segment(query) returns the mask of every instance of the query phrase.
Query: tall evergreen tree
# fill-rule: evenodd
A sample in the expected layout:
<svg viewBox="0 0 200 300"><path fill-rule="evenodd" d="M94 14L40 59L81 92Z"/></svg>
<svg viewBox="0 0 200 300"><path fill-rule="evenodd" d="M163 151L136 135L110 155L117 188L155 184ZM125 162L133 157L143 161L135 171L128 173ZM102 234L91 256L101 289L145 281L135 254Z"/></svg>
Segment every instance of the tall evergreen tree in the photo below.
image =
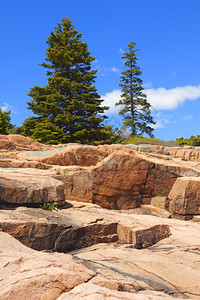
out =
<svg viewBox="0 0 200 300"><path fill-rule="evenodd" d="M2 111L1 106L0 108L0 134L4 134L5 135L9 134L9 131L14 127L10 122L11 118L10 115L11 111L5 112Z"/></svg>
<svg viewBox="0 0 200 300"><path fill-rule="evenodd" d="M101 115L109 108L101 105L102 101L94 85L96 70L91 70L91 62L95 59L90 55L87 44L81 40L82 34L75 30L71 20L65 17L61 23L57 23L57 25L51 33L47 41L48 47L46 50L46 62L41 64L43 67L47 68L48 85L44 87L35 86L30 89L29 96L33 98L28 104L28 109L31 109L38 116L26 119L23 125L25 133L41 142L48 143L59 143L74 142L89 143L100 142L103 138L106 143L112 134L109 127L105 127L102 123L107 116Z"/></svg>
<svg viewBox="0 0 200 300"><path fill-rule="evenodd" d="M152 133L153 129L149 124L155 124L151 115L150 108L150 104L148 103L146 95L143 92L144 88L142 86L143 82L140 76L142 73L137 63L138 59L136 56L135 42L131 42L128 46L127 50L122 57L124 61L124 66L125 70L121 74L121 78L119 86L122 88L121 100L115 104L123 106L123 107L118 114L123 115L124 121L124 125L131 129L131 135L133 136L145 133L153 137Z"/></svg>

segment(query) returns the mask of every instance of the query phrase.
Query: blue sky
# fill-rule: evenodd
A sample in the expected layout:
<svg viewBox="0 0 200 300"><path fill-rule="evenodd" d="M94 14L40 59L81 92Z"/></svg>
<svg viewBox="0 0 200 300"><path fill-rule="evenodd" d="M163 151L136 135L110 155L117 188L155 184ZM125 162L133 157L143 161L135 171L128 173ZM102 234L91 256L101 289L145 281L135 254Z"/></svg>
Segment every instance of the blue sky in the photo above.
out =
<svg viewBox="0 0 200 300"><path fill-rule="evenodd" d="M38 64L45 61L46 40L55 26L65 16L72 19L76 29L83 34L82 38L88 45L91 53L96 59L92 66L98 69L96 83L96 88L111 108L108 113L110 118L108 122L117 126L121 125L114 103L118 101L120 96L119 82L123 64L121 57L129 42L134 41L138 49L139 66L142 72L142 78L148 99L152 106L155 119L157 123L154 132L155 137L166 140L171 140L181 136L188 137L199 134L200 116L200 0L194 0L99 0L59 0L55 1L49 0L36 0L32 1L18 0L0 0L0 64L1 68L0 79L0 106L5 110L12 109L12 123L18 126L31 115L31 111L27 109L27 102L31 99L27 95L30 88L36 85L43 86L47 84L46 70Z"/></svg>

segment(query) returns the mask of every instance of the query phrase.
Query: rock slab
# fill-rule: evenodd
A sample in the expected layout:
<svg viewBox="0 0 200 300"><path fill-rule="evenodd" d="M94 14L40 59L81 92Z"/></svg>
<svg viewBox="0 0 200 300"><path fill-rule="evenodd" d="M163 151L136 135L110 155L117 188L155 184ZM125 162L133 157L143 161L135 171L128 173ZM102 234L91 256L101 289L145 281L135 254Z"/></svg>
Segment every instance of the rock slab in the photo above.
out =
<svg viewBox="0 0 200 300"><path fill-rule="evenodd" d="M182 177L184 178L178 178L174 184L170 192L168 197L169 199L169 210L173 215L173 216L186 218L187 219L191 219L193 215L199 215L200 213L200 192L199 194L200 186L200 178Z"/></svg>
<svg viewBox="0 0 200 300"><path fill-rule="evenodd" d="M46 211L39 208L18 208L14 210L0 210L0 229L12 235L25 245L37 250L51 250L66 253L70 251L90 246L99 243L113 243L120 242L132 244L132 247L141 248L148 247L156 243L160 240L169 237L171 233L168 225L160 224L156 217L149 216L129 215L117 212L110 212L90 204L81 204L81 207L74 202L71 207L57 211Z"/></svg>
<svg viewBox="0 0 200 300"><path fill-rule="evenodd" d="M59 205L63 204L65 200L64 191L64 184L60 181L49 176L46 176L38 170L34 176L30 174L23 172L17 172L13 170L1 169L0 172L0 203L19 204L24 204L29 205L46 203L54 202Z"/></svg>
<svg viewBox="0 0 200 300"><path fill-rule="evenodd" d="M66 255L55 253L50 254L35 251L26 247L12 237L5 233L0 232L0 300L7 300L13 299L18 300L53 300L58 298L60 294L64 291L70 290L74 287L88 280L96 274L83 266L83 265L74 263L70 255Z"/></svg>

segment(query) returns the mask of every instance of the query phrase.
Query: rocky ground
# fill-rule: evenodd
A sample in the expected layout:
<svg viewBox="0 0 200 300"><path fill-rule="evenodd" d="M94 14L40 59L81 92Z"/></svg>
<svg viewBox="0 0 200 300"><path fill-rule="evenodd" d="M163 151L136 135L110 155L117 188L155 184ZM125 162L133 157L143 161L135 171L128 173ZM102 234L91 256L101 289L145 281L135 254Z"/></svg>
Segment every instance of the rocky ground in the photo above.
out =
<svg viewBox="0 0 200 300"><path fill-rule="evenodd" d="M118 145L86 146L75 144L52 146L42 145L30 139L17 135L0 136L0 266L0 300L21 299L47 300L60 299L153 299L200 299L200 249L199 245L200 227L200 202L199 189L200 181L199 148L174 148L144 145ZM39 206L45 203L53 208L58 205L59 210L44 210Z"/></svg>

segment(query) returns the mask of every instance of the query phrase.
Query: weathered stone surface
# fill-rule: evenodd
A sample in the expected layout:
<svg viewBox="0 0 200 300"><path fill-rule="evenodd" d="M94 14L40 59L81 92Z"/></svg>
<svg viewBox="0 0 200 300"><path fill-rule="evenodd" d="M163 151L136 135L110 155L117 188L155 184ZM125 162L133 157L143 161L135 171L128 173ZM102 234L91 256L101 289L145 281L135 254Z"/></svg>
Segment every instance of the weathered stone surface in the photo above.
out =
<svg viewBox="0 0 200 300"><path fill-rule="evenodd" d="M63 291L69 290L93 277L95 273L85 268L82 264L77 264L73 261L71 256L62 254L54 253L51 254L38 252L26 247L12 237L5 233L0 232L0 300L7 300L13 299L18 300L50 300L57 299Z"/></svg>
<svg viewBox="0 0 200 300"><path fill-rule="evenodd" d="M37 250L50 250L62 252L68 252L72 250L81 248L101 242L115 242L118 240L117 233L117 221L112 218L106 217L104 212L104 217L101 218L97 212L87 212L87 210L75 209L73 207L68 209L63 209L58 211L46 211L39 208L19 208L15 210L0 210L0 226L1 230L10 234L16 238L25 245Z"/></svg>
<svg viewBox="0 0 200 300"><path fill-rule="evenodd" d="M54 175L55 178L63 182L64 183L64 187L66 200L79 201L92 203L93 199L92 188L92 182L91 169L87 167L71 166L59 171L61 173L57 175Z"/></svg>
<svg viewBox="0 0 200 300"><path fill-rule="evenodd" d="M157 197L153 197L151 200L151 205L152 205L159 208L164 209L166 209L168 206L168 201L166 196L155 196Z"/></svg>
<svg viewBox="0 0 200 300"><path fill-rule="evenodd" d="M62 182L48 176L45 176L45 173L40 170L34 170L34 177L32 174L25 171L2 169L0 169L0 202L6 203L17 204L40 204L44 202L55 202L59 205L63 204L65 199L64 194L64 185Z"/></svg>
<svg viewBox="0 0 200 300"><path fill-rule="evenodd" d="M48 168L48 167L41 163L36 161L28 161L24 160L10 159L6 158L8 159L3 158L5 159L0 159L0 168L32 168L43 169Z"/></svg>
<svg viewBox="0 0 200 300"><path fill-rule="evenodd" d="M192 218L192 221L196 222L200 222L200 214L195 216Z"/></svg>
<svg viewBox="0 0 200 300"><path fill-rule="evenodd" d="M190 217L191 216L200 214L200 196L199 192L200 188L200 177L194 178L188 177L184 177L182 178L178 178L174 184L169 194L169 210L173 215L186 216Z"/></svg>
<svg viewBox="0 0 200 300"><path fill-rule="evenodd" d="M129 214L145 215L156 216L160 218L171 218L171 216L170 212L164 209L158 208L154 206L147 204L149 205L141 205L139 208L126 210L121 210L121 212Z"/></svg>
<svg viewBox="0 0 200 300"><path fill-rule="evenodd" d="M58 300L77 300L81 299L90 300L103 300L107 299L114 300L146 300L150 299L154 300L169 299L174 299L174 298L165 294L161 292L147 291L138 292L137 294L131 294L127 292L116 291L105 287L101 287L90 282L89 283L85 283L80 285L69 292L63 293L59 298L58 296Z"/></svg>
<svg viewBox="0 0 200 300"><path fill-rule="evenodd" d="M125 282L129 283L130 292L132 292L131 296L137 296L140 300L140 292L135 294L133 290L135 286L136 291L145 290L148 296L149 290L164 292L166 296L169 295L179 299L200 299L200 276L199 269L200 265L199 258L199 241L200 227L197 223L171 219L159 219L160 224L168 224L172 233L170 237L161 241L154 245L145 249L135 249L130 245L117 245L99 244L83 249L78 250L72 253L76 260L84 264L89 268L110 281L110 287L107 282L104 286L108 288L118 289L120 283L123 291L127 292L128 286ZM145 299L155 299L152 294L151 298ZM98 285L98 280L94 279L93 279ZM114 279L115 283L111 284Z"/></svg>
<svg viewBox="0 0 200 300"><path fill-rule="evenodd" d="M165 209L159 208L155 206L151 205L141 205L141 207L137 209L140 210L141 210L141 214L150 215L156 216L162 218L169 218L171 217L171 213Z"/></svg>
<svg viewBox="0 0 200 300"><path fill-rule="evenodd" d="M79 207L74 201L68 208L57 211L46 211L39 208L18 208L14 210L0 210L0 229L12 235L25 245L37 250L50 250L62 252L67 252L99 243L123 242L132 244L133 247L141 248L147 247L170 235L170 231L168 225L159 224L158 219L154 217L148 216L129 215L123 213L108 211L96 206L82 203Z"/></svg>
<svg viewBox="0 0 200 300"><path fill-rule="evenodd" d="M44 163L60 164L61 166L56 165L50 175L50 176L60 180L64 183L66 200L74 200L95 203L103 207L113 209L131 209L151 203L151 198L155 195L167 196L176 180L176 178L186 176L200 176L200 170L193 165L184 164L181 162L168 161L135 151L133 145L124 146L122 145L104 145L96 147L92 146L69 145L64 148L56 148L46 151L32 151L7 153L3 155L4 158L0 160L4 166L11 167L22 167L49 168ZM152 147L144 145L141 149L145 151L150 151ZM152 151L164 151L156 148ZM49 175L47 171L45 175Z"/></svg>
<svg viewBox="0 0 200 300"><path fill-rule="evenodd" d="M48 148L49 146L44 145L37 142L29 138L25 137L21 135L14 134L12 135L0 135L0 149L3 150L26 150L36 151L40 150L44 150Z"/></svg>
<svg viewBox="0 0 200 300"><path fill-rule="evenodd" d="M127 225L118 224L117 230L119 241L126 243L131 244L137 248L145 248L150 246L156 243L162 239L165 238L169 237L171 234L170 230L168 226L164 224L160 225L156 225L148 228L147 229L141 228L142 229L136 228L132 228L125 226Z"/></svg>
<svg viewBox="0 0 200 300"><path fill-rule="evenodd" d="M59 272L63 271L62 262L66 263L71 262L71 257L58 254L51 254L41 253L38 259L32 251L31 256L34 266L31 265L31 262L20 253L24 265L24 268L20 260L20 271L16 271L18 262L14 249L12 244L6 245L0 243L0 253L2 247L7 255L9 251L5 249L12 249L12 259L15 259L15 264L4 264L3 274L3 278L5 278L5 269L9 266L18 280L14 282L12 286L9 285L9 293L6 299L7 300L15 293L16 300L19 293L19 299L23 299L22 295L25 287L30 300L36 289L39 291L37 295L43 295L48 298L37 298L40 299L56 299L61 294L59 299L67 299L73 295L74 299L81 299L85 296L87 291L88 299L94 299L99 295L111 297L119 297L115 299L141 299L154 299L158 296L162 299L170 294L179 298L200 299L199 272L198 237L200 233L200 228L198 224L175 220L169 220L159 219L161 225L169 224L173 235L146 249L135 250L132 245L108 244L97 244L88 248L74 251L72 254L76 262L83 264L94 272L102 276L91 280L96 286L88 285L82 289L81 282L78 288L74 290L72 285L67 287L60 279L56 281L54 277L58 278L58 274L54 267L56 263L52 263L52 259L48 258L48 265L42 254L59 258ZM92 206L94 205L77 204L77 214L74 210L69 213L72 222L76 221L80 224L86 224L85 218L89 218L91 225L97 216L104 215L104 209ZM121 222L129 222L129 225L133 225L141 227L141 224L148 223L151 227L158 218L147 216L127 216L127 214L119 213ZM30 215L34 212L32 209L20 208L13 213L13 218L20 212L27 211L26 216ZM11 276L7 276L3 282L4 292L8 281L13 279L11 271ZM41 243L45 242L44 232L36 231L41 234ZM117 213L108 211L109 218L114 217ZM46 218L51 219L50 214L53 212L47 212ZM42 216L37 211L38 219L42 220ZM24 276L22 281L20 272L21 270ZM59 221L57 220L54 213L54 223ZM42 268L49 266L50 263L50 270ZM74 280L77 280L77 275L74 274ZM70 289L70 292L65 292L65 289ZM28 269L27 264L31 268L32 272ZM26 280L27 272L30 277ZM87 207L88 214L84 213ZM35 276L35 267L38 270ZM70 276L68 283L72 280ZM32 284L28 283L30 278ZM41 285L38 289L39 282ZM94 274L89 271L89 274ZM96 210L96 217L94 213ZM2 213L0 217L2 220Z"/></svg>
<svg viewBox="0 0 200 300"><path fill-rule="evenodd" d="M135 293L145 289L146 286L144 282L143 286L141 281L140 286L137 281L133 280L126 280L126 278L121 278L121 280L120 281L116 279L109 279L104 277L100 275L97 275L90 280L90 283L96 284L96 285L107 288L111 290L123 291L126 292Z"/></svg>
<svg viewBox="0 0 200 300"><path fill-rule="evenodd" d="M0 232L0 299L37 299L43 300L64 299L134 299L163 299L172 296L187 299L200 299L199 250L199 241L200 229L199 225L200 207L199 193L200 183L200 148L175 148L146 145L115 145L87 146L72 144L53 146L45 146L24 137L15 136L0 136L0 166L8 169L0 169L0 230L11 234L24 244L34 249L64 252L73 251L72 255L39 253L26 248L12 238L7 239L5 233ZM72 201L58 211L45 211L40 208L19 207L15 209L12 204L39 206L42 201L64 203L64 191L66 200ZM176 217L189 218L194 217L193 222L168 219L171 215ZM108 208L114 208L119 211L106 210L95 204ZM168 200L170 200L170 213L165 210L168 206ZM77 264L83 263L88 270ZM152 199L156 195L163 195L160 199L156 197ZM50 170L46 163L52 164Z"/></svg>
<svg viewBox="0 0 200 300"><path fill-rule="evenodd" d="M123 151L117 151L110 155L105 159L97 166L92 168L92 184L93 202L104 207L114 209L122 209L135 208L141 205L142 199L142 191L144 187L148 173L149 165L147 161L139 159L138 156L122 152Z"/></svg>
<svg viewBox="0 0 200 300"><path fill-rule="evenodd" d="M156 195L160 195L164 196L162 200L168 195L177 177L190 175L199 177L200 171L187 167L179 165L173 162L168 162L158 159L147 157L132 150L122 151L117 150L109 155L95 166L88 167L70 166L63 169L60 166L60 174L54 177L64 182L65 188L66 200L72 200L96 203L97 204L103 207L113 209L130 209L139 207L143 204L150 204L152 196ZM165 206L167 209L167 200Z"/></svg>
<svg viewBox="0 0 200 300"><path fill-rule="evenodd" d="M96 166L91 168L92 186L92 196L93 202L106 208L115 209L130 209L138 207L142 204L150 204L152 196L159 195L167 196L169 193L177 177L190 175L199 176L199 171L178 165L174 163L147 157L134 151L128 153L123 151L117 151L111 154Z"/></svg>
<svg viewBox="0 0 200 300"><path fill-rule="evenodd" d="M106 152L93 146L77 146L72 148L66 149L67 150L52 155L52 156L41 158L39 159L41 162L55 165L66 166L72 165L85 166L93 166L97 164L100 161L107 156Z"/></svg>

